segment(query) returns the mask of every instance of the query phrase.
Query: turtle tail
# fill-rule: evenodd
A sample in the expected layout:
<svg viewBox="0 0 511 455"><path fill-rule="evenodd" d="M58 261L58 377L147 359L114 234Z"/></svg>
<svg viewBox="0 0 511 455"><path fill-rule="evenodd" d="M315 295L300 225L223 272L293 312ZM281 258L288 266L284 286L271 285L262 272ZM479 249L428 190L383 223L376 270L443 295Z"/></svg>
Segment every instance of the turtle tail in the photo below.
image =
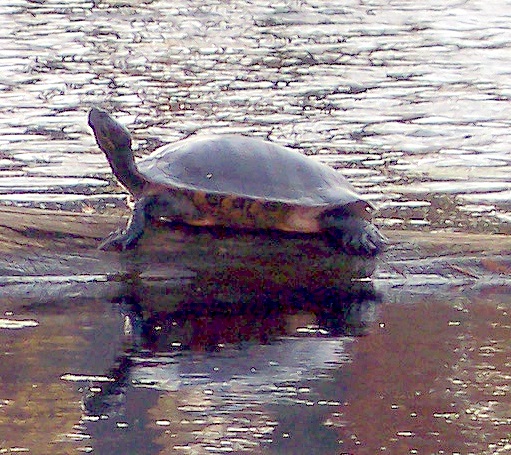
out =
<svg viewBox="0 0 511 455"><path fill-rule="evenodd" d="M372 257L382 252L385 248L387 243L387 238L373 224L359 216L346 213L332 213L323 217L322 222L323 227L331 236L336 242L340 243L345 250L350 254Z"/></svg>

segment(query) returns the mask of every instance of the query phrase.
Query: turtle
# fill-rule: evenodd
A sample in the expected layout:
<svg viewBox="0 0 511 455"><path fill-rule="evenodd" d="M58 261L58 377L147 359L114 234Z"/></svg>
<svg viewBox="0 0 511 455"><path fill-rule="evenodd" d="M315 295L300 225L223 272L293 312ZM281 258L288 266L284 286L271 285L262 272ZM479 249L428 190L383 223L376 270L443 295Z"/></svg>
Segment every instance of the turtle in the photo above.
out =
<svg viewBox="0 0 511 455"><path fill-rule="evenodd" d="M162 147L135 163L130 132L105 111L94 106L89 112L88 121L99 147L105 154L115 177L132 195L134 203L131 215L126 227L113 232L99 245L101 249L126 249L135 246L149 221L162 218L195 226L221 226L234 229L268 230L310 234L325 233L336 241L340 248L352 255L374 256L385 248L386 239L371 222L372 205L363 199L339 171L297 150L258 138L241 135L194 135Z"/></svg>

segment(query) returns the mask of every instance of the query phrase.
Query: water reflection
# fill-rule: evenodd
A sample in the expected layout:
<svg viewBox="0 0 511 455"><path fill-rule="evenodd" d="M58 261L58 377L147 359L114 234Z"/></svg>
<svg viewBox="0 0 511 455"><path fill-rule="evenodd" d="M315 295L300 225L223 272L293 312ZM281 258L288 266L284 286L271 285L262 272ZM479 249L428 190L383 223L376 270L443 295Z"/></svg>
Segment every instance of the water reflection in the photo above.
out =
<svg viewBox="0 0 511 455"><path fill-rule="evenodd" d="M92 446L100 445L100 453L114 453L119 438L126 438L132 445L142 417L146 430L163 454L175 450L191 450L195 453L216 453L229 449L234 452L271 453L289 438L289 425L294 426L292 442L298 446L294 453L311 453L297 449L306 446L310 451L312 425L319 434L328 434L323 441L313 438L317 447L336 446L336 434L322 427L329 408L339 405L339 385L330 390L331 373L350 361L345 347L351 336L364 335L378 299L367 275L368 262L339 253L327 256L330 267L325 267L325 248L332 254L333 248L321 238L306 241L300 236L263 236L263 240L249 233L243 236L200 230L194 238L193 245L202 251L203 263L188 264L188 273L176 271L168 261L169 252L158 248L160 255L156 254L154 243L162 245L157 239L143 240L138 251L125 254L130 268L125 286L117 300L125 316L126 343L104 379L89 386L84 399L84 432L92 436ZM146 400L142 409L133 414L133 400L139 405L141 394ZM302 256L304 247L318 252L306 259ZM338 271L340 263L345 265L332 283L332 273ZM289 261L297 263L297 257L301 258L298 267L288 267ZM189 250L193 243L184 241L183 250ZM226 249L226 244L236 242L236 248ZM299 410L295 420L289 418Z"/></svg>
<svg viewBox="0 0 511 455"><path fill-rule="evenodd" d="M140 394L148 399L143 408L145 416L138 409L137 418L147 419L145 431L161 446L159 453L171 453L171 448L202 453L222 452L229 448L234 452L263 453L278 453L279 444L288 439L292 428L293 453L310 453L312 440L315 448L328 451L337 444L335 432L326 430L323 424L332 408L338 406L343 394L339 383L331 389L332 372L339 369L350 360L345 347L349 340L345 335L362 335L374 310L374 300L348 300L346 293L323 300L309 300L299 296L295 302L253 299L245 304L213 305L200 302L179 306L169 312L152 312L150 308L161 307L163 302L153 302L154 297L144 298L135 305L122 301L130 321L126 326L130 335L124 349L107 375L115 382L93 382L84 400L87 433L93 436L93 446L100 445L100 453L115 453L119 437L133 441L138 431L131 400L138 402ZM316 432L323 435L324 440L308 437ZM105 431L118 435L105 438ZM366 298L370 289L364 284Z"/></svg>
<svg viewBox="0 0 511 455"><path fill-rule="evenodd" d="M0 330L2 373L0 388L0 426L3 438L2 449L23 448L39 453L68 454L75 450L105 454L162 454L190 450L205 454L230 448L234 453L281 454L340 453L411 452L507 453L509 446L509 285L486 287L479 289L431 286L414 291L410 285L385 291L385 305L366 300L372 293L370 286L352 296L314 300L301 295L292 302L251 300L235 305L216 302L177 306L166 312L156 296L138 292L133 300L133 283L125 283L115 304L72 298L41 306L37 299L15 315L5 314ZM355 339L345 334L367 334Z"/></svg>

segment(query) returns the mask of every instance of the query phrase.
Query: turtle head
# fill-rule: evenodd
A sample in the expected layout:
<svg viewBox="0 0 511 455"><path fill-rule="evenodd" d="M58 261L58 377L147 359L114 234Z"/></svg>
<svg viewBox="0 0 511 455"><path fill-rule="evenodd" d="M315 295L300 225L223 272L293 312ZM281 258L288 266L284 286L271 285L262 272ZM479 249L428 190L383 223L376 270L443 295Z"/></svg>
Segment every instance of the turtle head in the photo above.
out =
<svg viewBox="0 0 511 455"><path fill-rule="evenodd" d="M115 120L106 112L97 108L92 108L89 113L88 122L94 133L98 146L105 154L116 177L128 190L134 194L140 193L144 185L145 180L138 171L135 165L133 153L131 147L132 146L131 137L127 129Z"/></svg>
<svg viewBox="0 0 511 455"><path fill-rule="evenodd" d="M110 157L113 155L124 153L131 153L131 137L126 128L115 120L106 112L97 108L92 108L89 113L88 122L94 133L98 145L102 151Z"/></svg>

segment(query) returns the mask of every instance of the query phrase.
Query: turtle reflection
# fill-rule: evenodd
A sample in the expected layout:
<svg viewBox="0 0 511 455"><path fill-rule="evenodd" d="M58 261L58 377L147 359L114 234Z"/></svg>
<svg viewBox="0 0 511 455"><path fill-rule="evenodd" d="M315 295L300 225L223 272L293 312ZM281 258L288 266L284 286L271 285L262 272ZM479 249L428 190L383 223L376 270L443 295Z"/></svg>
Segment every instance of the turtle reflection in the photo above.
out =
<svg viewBox="0 0 511 455"><path fill-rule="evenodd" d="M343 253L327 237L270 232L243 232L221 228L202 228L174 225L171 234L166 227L154 229L141 239L137 249L122 253L126 275L117 302L125 313L127 332L126 345L107 375L111 381L95 384L89 388L84 401L85 414L98 422L88 424L92 437L104 425L126 421L125 411L134 407L130 403L140 395L155 390L157 394L147 411L153 420L165 422L173 428L166 428L175 438L164 443L172 446L207 445L198 435L212 435L205 427L214 423L217 439L207 441L208 447L230 443L241 444L230 431L246 421L258 432L247 436L241 451L261 444L274 428L266 422L278 422L288 406L301 401L302 390L309 390L349 360L345 347L350 337L365 334L377 300L370 277L375 267L375 260ZM193 431L182 422L202 422Z"/></svg>
<svg viewBox="0 0 511 455"><path fill-rule="evenodd" d="M171 311L153 310L162 307L162 302L154 302L154 292L149 294L149 301L132 294L120 296L119 304L127 319L127 345L107 375L112 382L92 385L84 401L86 415L122 415L126 387L146 387L164 391L177 391L183 388L221 388L225 394L232 385L241 396L250 392L252 399L270 404L277 398L287 395L274 384L294 384L315 379L318 373L346 361L344 346L347 336L365 335L378 301L370 282L360 282L349 291L337 290L326 292L319 298L303 291L288 295L283 299L258 298L234 304L230 302L212 301L208 304L183 302ZM261 396L254 395L255 390L261 390Z"/></svg>

